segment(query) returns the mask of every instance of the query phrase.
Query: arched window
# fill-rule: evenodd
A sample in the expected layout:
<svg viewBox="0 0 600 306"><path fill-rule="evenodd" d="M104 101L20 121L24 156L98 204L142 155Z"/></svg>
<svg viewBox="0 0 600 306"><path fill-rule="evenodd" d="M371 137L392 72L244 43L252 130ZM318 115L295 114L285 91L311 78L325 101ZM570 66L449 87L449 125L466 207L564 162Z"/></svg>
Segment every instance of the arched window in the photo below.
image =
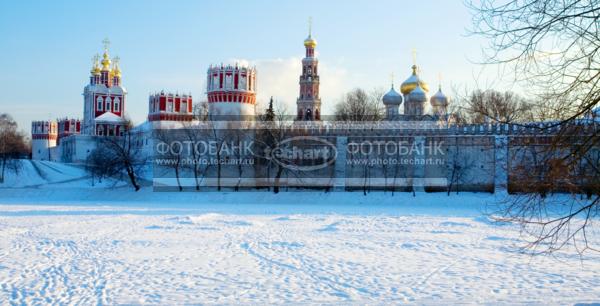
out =
<svg viewBox="0 0 600 306"><path fill-rule="evenodd" d="M120 112L120 100L118 97L114 99L114 111L116 112Z"/></svg>
<svg viewBox="0 0 600 306"><path fill-rule="evenodd" d="M111 111L111 98L109 97L107 97L105 103L105 111Z"/></svg>
<svg viewBox="0 0 600 306"><path fill-rule="evenodd" d="M97 99L97 111L102 111L103 109L102 110L103 104L103 99L100 95Z"/></svg>
<svg viewBox="0 0 600 306"><path fill-rule="evenodd" d="M188 102L185 101L181 102L180 108L180 112L183 113L187 113L187 103Z"/></svg>
<svg viewBox="0 0 600 306"><path fill-rule="evenodd" d="M312 113L311 109L308 109L306 113L306 120L312 120Z"/></svg>
<svg viewBox="0 0 600 306"><path fill-rule="evenodd" d="M102 136L104 133L104 129L102 125L99 125L97 131L97 135Z"/></svg>

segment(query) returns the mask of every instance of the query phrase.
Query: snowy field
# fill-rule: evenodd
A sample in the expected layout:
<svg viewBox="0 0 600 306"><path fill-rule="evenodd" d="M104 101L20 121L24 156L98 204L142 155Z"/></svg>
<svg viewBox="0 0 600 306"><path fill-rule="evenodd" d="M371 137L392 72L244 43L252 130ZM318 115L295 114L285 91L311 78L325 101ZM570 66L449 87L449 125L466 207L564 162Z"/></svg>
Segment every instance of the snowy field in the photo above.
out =
<svg viewBox="0 0 600 306"><path fill-rule="evenodd" d="M523 243L517 227L492 223L484 214L498 197L487 194L466 194L447 196L443 194L397 194L373 193L366 197L359 193L288 192L277 195L263 192L229 193L154 193L147 187L136 193L125 187L109 190L102 186L87 187L80 181L67 178L48 184L36 181L36 186L0 188L0 305L13 304L228 304L403 304L571 304L600 302L600 256L590 252L583 259L571 252L562 252L553 257L533 257L518 252ZM591 237L597 243L600 237Z"/></svg>

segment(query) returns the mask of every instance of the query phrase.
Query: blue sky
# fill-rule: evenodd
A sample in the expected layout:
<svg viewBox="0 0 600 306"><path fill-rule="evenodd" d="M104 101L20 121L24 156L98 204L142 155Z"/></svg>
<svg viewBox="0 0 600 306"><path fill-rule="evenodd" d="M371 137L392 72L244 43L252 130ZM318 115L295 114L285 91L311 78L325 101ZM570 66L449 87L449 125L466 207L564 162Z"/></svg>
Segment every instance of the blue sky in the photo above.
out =
<svg viewBox="0 0 600 306"><path fill-rule="evenodd" d="M442 74L444 88L486 86L498 80L498 75L472 63L481 59L481 49L485 42L478 38L466 36L471 16L461 1L375 1L264 1L3 1L0 5L0 65L4 71L0 75L0 111L12 114L22 128L28 132L31 120L64 117L81 117L83 108L82 91L88 79L92 56L102 51L101 41L107 36L111 42L111 56L118 55L121 59L124 86L129 90L127 111L134 121L142 122L147 114L147 97L149 93L163 89L172 91L191 92L198 101L204 98L205 72L210 64L241 62L256 65L258 70L258 98L263 102L272 95L292 112L298 89L299 62L304 52L303 41L307 35L307 19L313 17L313 35L318 41L317 52L321 67L321 91L325 113L329 113L344 91L354 88L389 87L391 73L395 73L396 85L409 76L412 63L411 49L416 48L423 78L435 89L438 82L438 74Z"/></svg>

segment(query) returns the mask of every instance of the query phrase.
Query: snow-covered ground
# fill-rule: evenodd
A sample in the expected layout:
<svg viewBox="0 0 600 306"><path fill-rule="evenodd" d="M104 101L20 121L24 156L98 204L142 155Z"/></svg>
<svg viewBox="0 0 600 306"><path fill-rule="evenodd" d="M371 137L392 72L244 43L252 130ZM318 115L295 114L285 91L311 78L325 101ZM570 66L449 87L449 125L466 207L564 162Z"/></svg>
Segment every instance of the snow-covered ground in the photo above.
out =
<svg viewBox="0 0 600 306"><path fill-rule="evenodd" d="M276 195L264 192L220 193L154 193L147 187L136 193L127 187L85 186L83 174L72 170L80 179L56 179L53 184L14 182L10 188L0 188L0 304L214 304L263 304L268 303L291 304L394 304L411 302L415 304L574 304L600 301L600 255L588 252L583 259L572 252L561 252L552 257L533 257L518 252L523 242L517 227L505 224L494 224L484 215L502 196L469 193L448 196L441 194L374 193L364 196L360 193L286 192ZM589 237L597 243L600 237ZM71 171L57 167L63 173Z"/></svg>

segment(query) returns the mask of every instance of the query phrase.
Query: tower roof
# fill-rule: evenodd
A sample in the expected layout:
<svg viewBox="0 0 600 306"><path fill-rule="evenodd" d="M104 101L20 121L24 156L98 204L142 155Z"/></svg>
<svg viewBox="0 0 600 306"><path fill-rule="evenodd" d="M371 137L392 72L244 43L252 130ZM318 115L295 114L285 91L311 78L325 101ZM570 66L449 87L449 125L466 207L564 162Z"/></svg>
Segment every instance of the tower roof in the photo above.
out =
<svg viewBox="0 0 600 306"><path fill-rule="evenodd" d="M316 40L312 38L312 17L310 17L309 20L309 31L308 36L304 41L304 46L307 48L315 48L317 44L317 42Z"/></svg>
<svg viewBox="0 0 600 306"><path fill-rule="evenodd" d="M392 83L392 86L390 90L383 96L382 100L385 105L399 105L403 102L403 98L394 88Z"/></svg>
<svg viewBox="0 0 600 306"><path fill-rule="evenodd" d="M424 102L427 100L426 95L426 93L418 83L415 88L409 93L409 100L415 102Z"/></svg>
<svg viewBox="0 0 600 306"><path fill-rule="evenodd" d="M442 91L440 86L436 94L435 94L430 98L430 102L432 106L447 106L448 104L448 98Z"/></svg>
<svg viewBox="0 0 600 306"><path fill-rule="evenodd" d="M429 87L427 83L420 78L418 74L418 68L416 64L415 63L412 67L412 72L411 76L402 83L401 88L401 92L405 95L410 93L419 85L425 92L429 92Z"/></svg>

